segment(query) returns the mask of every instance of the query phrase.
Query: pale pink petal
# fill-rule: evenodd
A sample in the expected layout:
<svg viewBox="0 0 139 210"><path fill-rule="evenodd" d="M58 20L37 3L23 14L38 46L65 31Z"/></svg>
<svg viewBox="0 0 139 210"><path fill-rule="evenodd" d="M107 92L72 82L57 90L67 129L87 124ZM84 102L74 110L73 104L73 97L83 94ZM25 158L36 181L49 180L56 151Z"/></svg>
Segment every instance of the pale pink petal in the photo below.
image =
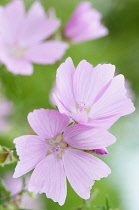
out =
<svg viewBox="0 0 139 210"><path fill-rule="evenodd" d="M24 16L24 6L23 1L19 0L15 0L6 5L6 7L3 7L3 12L1 9L0 16L0 26L1 24L0 31L0 35L3 41L4 39L7 44L13 44L18 38L19 29L20 29Z"/></svg>
<svg viewBox="0 0 139 210"><path fill-rule="evenodd" d="M22 0L14 0L12 1L8 4L6 5L5 10L6 14L9 15L10 18L14 18L16 22L17 18L19 20L21 18L23 18L25 10L24 5Z"/></svg>
<svg viewBox="0 0 139 210"><path fill-rule="evenodd" d="M56 110L42 109L38 109L40 110L34 110L34 111L29 113L28 118L29 123L34 131L40 136L41 136L46 139L53 139L57 137L57 136L63 132L68 125L70 121L68 116L65 115L60 113Z"/></svg>
<svg viewBox="0 0 139 210"><path fill-rule="evenodd" d="M26 61L27 60L21 60L20 58L20 60L12 58L10 58L5 62L4 63L9 71L15 74L22 75L31 75L33 72L33 68L32 64Z"/></svg>
<svg viewBox="0 0 139 210"><path fill-rule="evenodd" d="M91 79L91 75L93 71L93 66L89 63L84 60L82 60L78 65L76 69L73 81L74 93L76 100L79 105L83 103L85 103L85 105L86 105L90 104L88 103L88 99L90 100L92 100L88 98L90 98L90 91L92 95L92 88L90 88L92 82ZM92 104L92 101L91 102Z"/></svg>
<svg viewBox="0 0 139 210"><path fill-rule="evenodd" d="M8 70L13 73L15 74L22 75L32 75L33 71L33 65L27 61L23 59L24 60L20 59L21 60L16 59L12 58L14 59L10 58L12 59L7 60L5 64Z"/></svg>
<svg viewBox="0 0 139 210"><path fill-rule="evenodd" d="M86 27L86 22L84 22L84 19L86 19L86 14L88 17L88 11L90 10L91 4L90 2L81 2L76 8L69 20L66 24L64 28L64 34L65 36L70 38L73 39L77 37L75 36L79 37L77 35L83 30L82 25L83 23Z"/></svg>
<svg viewBox="0 0 139 210"><path fill-rule="evenodd" d="M70 115L70 111L68 111L66 107L64 105L60 100L58 97L58 93L57 95L55 94L53 94L54 102L56 106L57 106L59 111L62 113L66 114L68 117ZM56 92L55 91L55 93L56 93Z"/></svg>
<svg viewBox="0 0 139 210"><path fill-rule="evenodd" d="M63 205L65 201L67 192L66 181L66 177L65 172L63 166L62 160L57 156L53 154L50 154L39 163L35 169L33 173L29 182L29 186L28 190L32 192L39 193L46 193L46 196L54 201L59 203L59 205Z"/></svg>
<svg viewBox="0 0 139 210"><path fill-rule="evenodd" d="M27 135L19 137L13 140L16 145L16 150L20 160L17 164L13 177L16 178L21 176L27 173L31 170L36 167L36 166L46 155L49 149L49 146L45 140L44 140L40 137L33 135Z"/></svg>
<svg viewBox="0 0 139 210"><path fill-rule="evenodd" d="M44 64L52 64L56 62L56 61L61 59L65 53L66 49L68 48L68 44L64 42L60 41L48 41L37 45L35 45L28 49L25 56L28 61L30 62Z"/></svg>
<svg viewBox="0 0 139 210"><path fill-rule="evenodd" d="M110 173L111 172L108 166L103 162L97 158L92 155L88 154L88 153L77 150L72 149L68 149L64 151L62 160L64 165L66 175L72 187L79 196L84 199L89 199L90 195L90 191L94 183L94 180L99 180L100 178L107 177Z"/></svg>
<svg viewBox="0 0 139 210"><path fill-rule="evenodd" d="M22 26L22 28L20 32L20 39L21 43L27 45L27 46L31 46L36 43L41 41L49 37L57 30L60 25L60 20L55 18L56 19L48 19L43 8L39 2L35 2L30 9L26 18Z"/></svg>
<svg viewBox="0 0 139 210"><path fill-rule="evenodd" d="M94 68L92 74L92 79L91 77L92 81L91 84L93 84L92 91L93 103L94 103L102 96L109 86L111 80L113 79L115 71L115 65L109 64L99 64L95 67Z"/></svg>
<svg viewBox="0 0 139 210"><path fill-rule="evenodd" d="M2 63L6 65L8 71L9 70L11 72L15 74L24 75L31 75L33 72L33 65L23 58L14 58L10 52L10 49L5 45L1 43L0 44L0 58Z"/></svg>
<svg viewBox="0 0 139 210"><path fill-rule="evenodd" d="M96 10L91 7L91 3L89 2L81 2L77 7L69 20L66 24L64 28L64 36L70 39L74 42L77 43L77 42L81 42L89 40L91 40L104 36L108 34L108 30L101 22L102 15Z"/></svg>
<svg viewBox="0 0 139 210"><path fill-rule="evenodd" d="M37 19L33 20L28 22L27 21L25 22L23 27L20 33L20 43L23 45L28 46L26 47L32 46L37 43L47 38L53 34L59 26L60 24L59 20L48 19L46 20L35 20Z"/></svg>
<svg viewBox="0 0 139 210"><path fill-rule="evenodd" d="M8 190L11 194L11 196L13 196L21 192L23 188L23 183L21 178L13 179L15 178L13 178L11 173L8 173L4 178L4 185L7 191Z"/></svg>
<svg viewBox="0 0 139 210"><path fill-rule="evenodd" d="M74 88L74 93L76 100L79 105L83 103L89 108L93 103L94 102L105 92L109 83L113 77L114 76L115 66L110 64L97 65L95 68L89 63L84 60L82 60L77 67L76 71L75 72L73 84Z"/></svg>
<svg viewBox="0 0 139 210"><path fill-rule="evenodd" d="M76 122L80 124L86 124L88 122L88 118L87 113L83 112L78 112L80 113L72 113L74 114L69 113L68 115Z"/></svg>
<svg viewBox="0 0 139 210"><path fill-rule="evenodd" d="M86 150L100 149L104 147L106 147L112 144L116 141L116 138L111 134L107 131L103 129L92 128L92 127L81 125L76 124L68 127L66 129L63 135L63 137L64 141L72 147L73 147Z"/></svg>
<svg viewBox="0 0 139 210"><path fill-rule="evenodd" d="M124 84L124 79L123 75L117 75L112 81L109 87L98 101L94 104L93 105L89 113L89 115L92 120L88 121L88 123L89 125L102 127L107 129L108 128L118 119L122 116L132 113L135 109L130 99L129 99L125 96L126 92L126 90Z"/></svg>
<svg viewBox="0 0 139 210"><path fill-rule="evenodd" d="M86 24L86 30L84 34L82 31L84 26L82 24L82 28L81 25L78 25L78 27L76 27L76 31L79 33L75 35L72 39L73 42L78 43L86 41L91 40L97 39L102 37L108 35L108 30L105 26L98 22L94 22L94 24L90 25L89 26L90 21L88 19L88 24ZM90 19L92 19L91 17Z"/></svg>
<svg viewBox="0 0 139 210"><path fill-rule="evenodd" d="M61 64L59 68L57 69L56 80L56 87L58 91L57 98L58 96L60 102L61 100L63 104L68 111L74 111L76 103L74 98L73 87L73 77L75 72L75 68L71 58L67 58L65 62Z"/></svg>
<svg viewBox="0 0 139 210"><path fill-rule="evenodd" d="M35 1L31 6L29 10L27 15L29 20L32 19L42 18L46 18L46 16L45 11L43 7L39 1Z"/></svg>

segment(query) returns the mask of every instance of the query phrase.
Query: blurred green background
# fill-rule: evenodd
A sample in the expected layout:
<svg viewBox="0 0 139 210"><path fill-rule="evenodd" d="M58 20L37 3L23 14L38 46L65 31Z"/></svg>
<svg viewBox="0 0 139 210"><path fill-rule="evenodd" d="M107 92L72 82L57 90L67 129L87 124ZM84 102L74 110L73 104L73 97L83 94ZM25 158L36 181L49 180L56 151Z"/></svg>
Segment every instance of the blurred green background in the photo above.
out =
<svg viewBox="0 0 139 210"><path fill-rule="evenodd" d="M35 70L33 76L22 76L14 75L3 69L0 70L0 77L2 85L2 93L8 97L14 104L14 112L10 119L12 126L10 131L0 136L0 144L13 148L13 139L20 135L30 134L31 130L27 121L27 114L34 109L43 108L53 108L49 99L49 94L55 80L56 70L62 61L71 56L76 66L83 58L95 66L99 63L111 63L116 65L117 73L122 73L129 82L134 95L136 110L133 114L120 119L110 130L117 138L117 142L108 148L109 155L104 157L99 157L109 165L112 171L108 178L105 178L100 181L96 181L92 189L92 193L98 188L98 193L96 197L93 201L90 209L95 210L94 205L98 205L105 204L105 197L107 193L110 198L112 207L122 210L139 210L139 134L139 111L138 107L139 103L139 0L90 0L95 8L97 8L103 15L103 22L109 30L109 35L103 38L74 45L72 44L61 61L58 62L54 65L34 65ZM46 10L53 6L56 10L57 17L62 20L62 27L66 22L76 6L81 1L77 0L42 0L41 2ZM72 210L81 205L83 201L76 194L68 184L68 193L65 205L61 207L56 203L42 195L42 197L48 210ZM0 169L1 175L9 170L14 170L15 164L12 164ZM24 0L27 8L32 4L33 0ZM3 5L10 1L5 0L0 0L0 4Z"/></svg>

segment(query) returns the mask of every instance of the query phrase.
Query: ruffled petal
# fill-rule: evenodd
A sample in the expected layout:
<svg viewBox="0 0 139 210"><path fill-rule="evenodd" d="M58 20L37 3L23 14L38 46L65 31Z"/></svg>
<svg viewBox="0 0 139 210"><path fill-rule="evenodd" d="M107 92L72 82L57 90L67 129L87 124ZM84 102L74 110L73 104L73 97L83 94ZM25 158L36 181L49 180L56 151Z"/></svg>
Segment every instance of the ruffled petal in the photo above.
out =
<svg viewBox="0 0 139 210"><path fill-rule="evenodd" d="M29 123L34 131L40 136L46 139L54 139L63 132L68 125L70 121L69 117L68 117L65 115L60 113L56 110L42 109L38 109L40 110L34 110L34 111L29 113L28 118Z"/></svg>
<svg viewBox="0 0 139 210"><path fill-rule="evenodd" d="M49 146L46 141L39 137L34 135L27 135L19 137L13 140L16 145L16 150L20 160L17 164L13 177L16 178L21 176L27 173L37 166L36 165L46 156L46 155L49 149Z"/></svg>
<svg viewBox="0 0 139 210"><path fill-rule="evenodd" d="M106 90L109 83L113 77L114 75L115 70L115 66L110 64L97 65L94 69L92 65L84 60L82 60L77 67L74 77L74 83L73 81L74 91L75 97L78 104L81 105L83 104L88 108L102 95L103 95Z"/></svg>
<svg viewBox="0 0 139 210"><path fill-rule="evenodd" d="M31 7L23 24L20 33L20 40L21 44L28 46L31 46L49 37L57 30L60 25L60 20L58 19L48 19L46 15L45 14L44 8L42 6L39 2L35 2Z"/></svg>
<svg viewBox="0 0 139 210"><path fill-rule="evenodd" d="M117 120L122 116L132 113L135 109L133 104L130 99L129 99L125 96L126 92L126 90L124 84L124 79L123 75L117 75L112 81L108 88L105 92L99 99L92 107L89 113L89 117L93 120L88 121L88 125L106 128L107 129Z"/></svg>
<svg viewBox="0 0 139 210"><path fill-rule="evenodd" d="M59 68L57 69L56 82L57 93L58 92L56 95L63 104L66 109L70 112L71 110L71 112L75 110L75 103L76 103L74 98L73 87L73 77L75 72L75 68L71 58L67 58L65 62L61 64Z"/></svg>
<svg viewBox="0 0 139 210"><path fill-rule="evenodd" d="M33 173L29 182L29 186L28 190L32 192L39 193L46 193L46 196L54 201L59 203L59 205L63 205L65 201L67 192L66 179L66 177L62 161L59 157L53 154L50 154L39 163L33 172Z"/></svg>
<svg viewBox="0 0 139 210"><path fill-rule="evenodd" d="M14 44L14 43L18 38L19 31L24 18L24 15L25 11L23 1L19 0L15 0L6 5L6 7L1 8L0 13L0 25L1 25L0 29L0 33L1 39L5 41L8 44Z"/></svg>
<svg viewBox="0 0 139 210"><path fill-rule="evenodd" d="M76 43L95 39L104 36L108 34L108 30L101 22L102 15L96 10L91 7L91 3L89 2L81 2L77 7L69 20L66 24L64 28L64 36L70 39L74 42Z"/></svg>
<svg viewBox="0 0 139 210"><path fill-rule="evenodd" d="M56 62L56 61L61 59L65 53L66 49L68 48L68 44L64 42L60 41L48 41L43 43L30 47L32 48L29 48L25 56L27 60L34 63L47 64L52 64Z"/></svg>
<svg viewBox="0 0 139 210"><path fill-rule="evenodd" d="M68 149L64 151L63 156L63 161L66 175L72 187L79 196L84 199L89 199L90 195L90 191L94 183L94 180L99 180L100 178L107 177L110 173L111 172L108 166L103 162L97 158L92 155L88 154L88 153L77 150L72 149Z"/></svg>
<svg viewBox="0 0 139 210"><path fill-rule="evenodd" d="M33 3L30 8L27 15L28 17L28 19L33 19L42 18L46 18L45 10L44 9L40 2L37 1Z"/></svg>
<svg viewBox="0 0 139 210"><path fill-rule="evenodd" d="M62 113L67 114L65 115L70 116L70 112L64 105L60 100L58 97L58 92L56 93L57 92L53 93L54 102L56 106L57 106L59 111Z"/></svg>
<svg viewBox="0 0 139 210"><path fill-rule="evenodd" d="M6 66L9 71L15 74L22 75L32 75L33 71L33 65L27 61L23 59L24 60L20 59L20 60L12 58L9 58L5 63Z"/></svg>
<svg viewBox="0 0 139 210"><path fill-rule="evenodd" d="M72 125L68 127L67 127L63 135L63 137L64 141L72 147L73 147L86 150L100 149L104 147L106 147L112 144L116 141L116 138L111 134L107 131L103 129L92 128L88 126L80 125Z"/></svg>

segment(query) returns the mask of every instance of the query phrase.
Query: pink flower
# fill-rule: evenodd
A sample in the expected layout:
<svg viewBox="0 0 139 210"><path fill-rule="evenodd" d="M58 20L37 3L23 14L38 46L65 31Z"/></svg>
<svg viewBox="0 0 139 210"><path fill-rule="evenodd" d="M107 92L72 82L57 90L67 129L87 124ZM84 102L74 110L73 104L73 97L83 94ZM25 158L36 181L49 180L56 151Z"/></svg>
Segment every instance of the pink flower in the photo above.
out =
<svg viewBox="0 0 139 210"><path fill-rule="evenodd" d="M98 65L94 67L90 64L84 60L81 61L75 71L75 67L70 57L64 62L66 63L61 64L57 71L56 82L56 90L54 95L56 103L61 113L64 113L69 116L75 121L81 124L89 125L95 127L99 127L107 129L116 121L122 116L132 113L135 109L131 100L126 97L126 90L124 84L124 75L119 75L114 78L115 67L114 65L108 64Z"/></svg>
<svg viewBox="0 0 139 210"><path fill-rule="evenodd" d="M6 99L1 96L1 93L0 96L0 133L6 132L10 127L10 125L7 118L12 112L13 111L13 107L11 103Z"/></svg>
<svg viewBox="0 0 139 210"><path fill-rule="evenodd" d="M115 142L115 137L103 129L92 128L87 126L75 124L75 125L68 126L70 120L68 116L62 114L55 110L44 109L40 109L28 114L28 120L31 126L38 136L34 135L27 135L19 137L14 140L16 147L17 153L20 159L15 169L14 178L20 177L35 168L29 182L29 186L28 190L32 192L39 193L46 193L47 197L52 199L62 205L64 204L66 197L67 191L66 180L66 176L75 192L82 198L87 200L90 196L90 190L95 180L99 180L100 178L108 176L110 170L108 166L100 160L94 156L83 151L70 148L72 147L84 150L89 150L102 148L112 144Z"/></svg>
<svg viewBox="0 0 139 210"><path fill-rule="evenodd" d="M26 209L31 209L35 210L42 209L42 207L41 200L38 198L33 198L28 195L20 195L20 194L23 189L23 187L26 191L26 187L23 186L23 180L21 178L13 179L12 175L10 172L8 175L7 173L3 181L5 188L10 192L11 198L11 202L12 202L16 203L17 201L18 207Z"/></svg>
<svg viewBox="0 0 139 210"><path fill-rule="evenodd" d="M10 192L11 196L15 196L15 195L20 193L22 191L23 187L23 183L21 178L13 179L12 174L10 173L8 173L4 178L3 182L6 189L6 190Z"/></svg>
<svg viewBox="0 0 139 210"><path fill-rule="evenodd" d="M79 3L79 4L73 14L69 20L66 24L64 30L64 36L74 42L82 42L84 41L96 39L104 36L108 34L108 29L102 24L101 23L101 19L102 17L100 13L96 10L91 7L91 3L86 1Z"/></svg>
<svg viewBox="0 0 139 210"><path fill-rule="evenodd" d="M68 47L67 43L60 41L53 41L51 40L47 41L43 41L48 38L57 30L60 25L60 19L54 19L47 17L43 8L39 2L35 2L32 6L26 15L24 7L22 0L14 0L5 7L0 7L0 26L1 24L0 31L0 61L6 65L7 69L15 74L27 75L31 75L33 72L33 67L32 63L45 64L52 64L59 60L64 55L65 51Z"/></svg>

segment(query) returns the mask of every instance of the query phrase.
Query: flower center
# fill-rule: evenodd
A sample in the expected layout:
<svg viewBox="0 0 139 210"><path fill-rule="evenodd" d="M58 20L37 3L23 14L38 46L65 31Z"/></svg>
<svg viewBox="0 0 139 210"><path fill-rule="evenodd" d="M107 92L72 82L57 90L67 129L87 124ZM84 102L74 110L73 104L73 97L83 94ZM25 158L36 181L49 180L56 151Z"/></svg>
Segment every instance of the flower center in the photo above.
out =
<svg viewBox="0 0 139 210"><path fill-rule="evenodd" d="M90 110L90 108L88 108L84 102L79 102L81 103L77 103L76 106L77 113L82 112L86 112L87 114Z"/></svg>
<svg viewBox="0 0 139 210"><path fill-rule="evenodd" d="M59 134L55 140L49 139L47 141L50 145L50 150L49 148L48 154L53 153L56 155L58 155L61 159L62 157L62 152L64 148L68 147L68 144L64 143L62 140L62 134L60 134L60 136Z"/></svg>
<svg viewBox="0 0 139 210"><path fill-rule="evenodd" d="M10 47L10 52L11 56L15 57L13 58L19 58L17 59L23 58L24 54L25 54L27 49L20 46L13 46L15 47Z"/></svg>

